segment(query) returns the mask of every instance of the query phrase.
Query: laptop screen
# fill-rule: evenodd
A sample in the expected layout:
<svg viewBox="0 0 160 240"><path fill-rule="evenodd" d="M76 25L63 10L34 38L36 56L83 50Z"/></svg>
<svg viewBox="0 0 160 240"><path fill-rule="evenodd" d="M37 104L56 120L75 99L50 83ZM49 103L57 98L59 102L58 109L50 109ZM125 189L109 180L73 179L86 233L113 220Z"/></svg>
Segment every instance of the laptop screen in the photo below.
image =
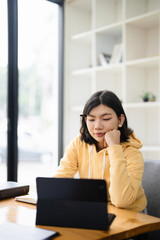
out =
<svg viewBox="0 0 160 240"><path fill-rule="evenodd" d="M87 179L80 179L58 178L45 178L41 177L36 179L37 187L37 195L38 197L37 204L36 225L43 225L56 226L77 228L100 229L105 230L109 228L109 223L107 211L107 197L106 184L105 180Z"/></svg>
<svg viewBox="0 0 160 240"><path fill-rule="evenodd" d="M85 179L80 179L60 178L38 178L37 181L38 195L40 198L44 198L46 196L53 199L60 200L84 201L99 202L106 202L107 204L106 182L105 180ZM47 184L49 186L49 190L47 186Z"/></svg>

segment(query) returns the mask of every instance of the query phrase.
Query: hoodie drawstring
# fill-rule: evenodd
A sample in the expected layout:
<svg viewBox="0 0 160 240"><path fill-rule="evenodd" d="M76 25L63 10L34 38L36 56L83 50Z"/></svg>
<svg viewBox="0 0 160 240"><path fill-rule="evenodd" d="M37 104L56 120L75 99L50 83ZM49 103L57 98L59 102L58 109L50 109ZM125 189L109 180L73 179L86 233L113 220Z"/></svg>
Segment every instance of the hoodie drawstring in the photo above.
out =
<svg viewBox="0 0 160 240"><path fill-rule="evenodd" d="M102 179L104 179L105 166L106 158L106 154L107 148L104 152L103 159L103 168L102 175Z"/></svg>
<svg viewBox="0 0 160 240"><path fill-rule="evenodd" d="M91 176L90 171L90 167L91 155L93 148L93 144L90 149L89 156L89 168L88 177L90 180Z"/></svg>
<svg viewBox="0 0 160 240"><path fill-rule="evenodd" d="M91 172L90 168L92 167L90 167L91 163L90 165L91 161L91 156L93 148L93 145L92 145L89 152L89 166L88 177L90 180L91 176ZM102 175L102 179L104 179L105 165L106 157L105 157L107 149L104 151L103 160L103 166Z"/></svg>

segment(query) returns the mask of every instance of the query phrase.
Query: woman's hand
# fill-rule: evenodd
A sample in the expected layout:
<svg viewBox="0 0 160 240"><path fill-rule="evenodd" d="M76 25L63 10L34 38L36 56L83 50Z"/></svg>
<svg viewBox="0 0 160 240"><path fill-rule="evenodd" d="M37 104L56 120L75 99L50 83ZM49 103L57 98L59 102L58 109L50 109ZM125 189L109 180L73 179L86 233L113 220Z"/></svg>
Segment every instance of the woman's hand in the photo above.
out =
<svg viewBox="0 0 160 240"><path fill-rule="evenodd" d="M106 146L119 145L120 143L120 131L115 129L114 129L110 131L105 134L105 138L103 139L105 139L104 146Z"/></svg>

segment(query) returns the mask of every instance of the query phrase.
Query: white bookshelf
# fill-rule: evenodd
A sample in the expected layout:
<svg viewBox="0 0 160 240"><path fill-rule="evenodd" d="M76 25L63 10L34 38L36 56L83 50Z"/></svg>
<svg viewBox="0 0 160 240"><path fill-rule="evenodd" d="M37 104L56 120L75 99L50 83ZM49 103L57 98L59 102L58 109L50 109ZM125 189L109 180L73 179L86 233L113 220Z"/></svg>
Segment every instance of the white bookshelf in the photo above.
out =
<svg viewBox="0 0 160 240"><path fill-rule="evenodd" d="M143 145L143 153L145 159L160 159L160 62L160 0L68 0L65 4L65 88L64 111L64 147L74 137L79 133L80 123L80 116L84 105L89 96L96 91L107 89L115 92L122 101L124 107L128 117L129 126L134 130L138 138L142 139ZM98 55L102 53L112 56L113 50L116 44L121 44L123 54L120 61L111 64L111 63L102 66ZM140 97L143 91L153 93L156 97L156 101L143 102Z"/></svg>

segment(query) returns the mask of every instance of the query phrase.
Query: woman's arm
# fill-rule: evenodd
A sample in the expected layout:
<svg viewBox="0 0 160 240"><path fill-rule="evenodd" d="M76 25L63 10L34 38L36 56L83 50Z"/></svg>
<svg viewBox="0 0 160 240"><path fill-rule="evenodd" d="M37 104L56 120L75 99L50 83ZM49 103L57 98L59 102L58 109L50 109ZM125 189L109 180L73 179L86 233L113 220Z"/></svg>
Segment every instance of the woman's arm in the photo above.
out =
<svg viewBox="0 0 160 240"><path fill-rule="evenodd" d="M109 194L110 192L111 201L115 206L119 207L126 208L136 200L138 196L139 191L141 187L144 167L144 163L143 158L141 152L137 149L131 146L125 147L127 148L123 151L122 145L113 145L108 148L108 152L110 161L110 183Z"/></svg>
<svg viewBox="0 0 160 240"><path fill-rule="evenodd" d="M76 140L73 140L67 147L65 151L65 153L63 157L60 162L60 165L57 170L55 175L52 177L69 178L73 178L76 173L78 169L78 155L76 149Z"/></svg>

